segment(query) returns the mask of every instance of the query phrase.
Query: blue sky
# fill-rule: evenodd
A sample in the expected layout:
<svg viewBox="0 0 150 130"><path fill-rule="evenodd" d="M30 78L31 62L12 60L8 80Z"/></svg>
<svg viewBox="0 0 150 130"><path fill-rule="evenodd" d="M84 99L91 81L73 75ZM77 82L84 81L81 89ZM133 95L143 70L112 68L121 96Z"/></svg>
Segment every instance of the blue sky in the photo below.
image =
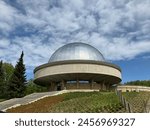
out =
<svg viewBox="0 0 150 130"><path fill-rule="evenodd" d="M35 67L44 63L47 63L52 53L59 47L68 43L78 41L87 43L92 45L98 49L104 56L107 61L118 64L122 68L122 72L123 82L134 80L139 80L150 79L150 9L150 0L0 0L0 59L5 62L9 62L15 65L23 49L25 55L24 60L26 65L27 71L27 75L28 79L33 77L33 70Z"/></svg>

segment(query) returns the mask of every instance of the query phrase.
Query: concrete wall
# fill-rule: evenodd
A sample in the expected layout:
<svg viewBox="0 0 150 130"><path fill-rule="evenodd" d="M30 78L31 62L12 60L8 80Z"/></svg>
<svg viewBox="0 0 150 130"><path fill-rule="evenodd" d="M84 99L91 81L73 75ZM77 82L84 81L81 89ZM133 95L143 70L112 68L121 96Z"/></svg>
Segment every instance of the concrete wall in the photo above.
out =
<svg viewBox="0 0 150 130"><path fill-rule="evenodd" d="M57 90L57 84L55 84L55 83L59 83L64 87L61 87L61 90L66 89L97 89L104 90L109 89L109 88L111 85L119 83L121 80L121 72L120 68L110 63L101 62L87 61L65 61L60 64L62 62L51 63L45 64L40 66L36 68L34 72L35 76L34 82L41 85L47 85L51 86L50 90ZM67 81L78 81L78 80L83 81L89 81L89 83L87 84L81 84L80 86L79 82L78 82L75 84L66 85ZM51 84L52 81L54 84Z"/></svg>
<svg viewBox="0 0 150 130"><path fill-rule="evenodd" d="M122 86L118 86L117 89L118 90L123 91L121 92L125 92L130 91L128 92L135 91L137 92L142 91L149 91L150 93L150 87L143 86L129 85L120 85Z"/></svg>
<svg viewBox="0 0 150 130"><path fill-rule="evenodd" d="M71 73L69 74L76 73L85 73L100 74L109 75L117 77L121 79L121 73L118 69L108 66L93 64L66 64L62 65L57 65L44 68L41 69L36 71L35 74L35 79L38 78L46 76L56 75L59 74L63 74L67 73L67 74Z"/></svg>

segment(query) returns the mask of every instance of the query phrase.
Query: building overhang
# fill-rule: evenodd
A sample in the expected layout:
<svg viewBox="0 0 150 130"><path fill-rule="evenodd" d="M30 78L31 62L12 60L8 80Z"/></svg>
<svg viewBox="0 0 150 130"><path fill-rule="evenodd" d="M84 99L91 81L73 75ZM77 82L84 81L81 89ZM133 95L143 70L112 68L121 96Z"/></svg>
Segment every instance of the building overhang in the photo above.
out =
<svg viewBox="0 0 150 130"><path fill-rule="evenodd" d="M35 68L34 73L34 82L38 84L45 85L47 85L51 83L52 82L59 82L63 80L67 81L72 80L93 80L97 82L103 82L111 84L116 84L120 82L121 82L121 68L116 65L106 62L97 61L81 60L70 60L66 61L61 61L53 62L41 65Z"/></svg>

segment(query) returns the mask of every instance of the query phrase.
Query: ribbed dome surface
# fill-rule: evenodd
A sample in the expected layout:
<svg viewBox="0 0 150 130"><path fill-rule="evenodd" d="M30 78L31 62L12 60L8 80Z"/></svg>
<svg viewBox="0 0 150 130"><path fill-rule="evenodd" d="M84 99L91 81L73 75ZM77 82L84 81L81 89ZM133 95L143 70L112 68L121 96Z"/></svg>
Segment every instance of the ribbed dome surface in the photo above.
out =
<svg viewBox="0 0 150 130"><path fill-rule="evenodd" d="M105 61L104 57L103 56L97 49L92 46L91 45L79 42L74 42L76 43L70 43L63 46L56 50L52 55L49 60L49 62L61 61L70 60L88 60L101 61Z"/></svg>

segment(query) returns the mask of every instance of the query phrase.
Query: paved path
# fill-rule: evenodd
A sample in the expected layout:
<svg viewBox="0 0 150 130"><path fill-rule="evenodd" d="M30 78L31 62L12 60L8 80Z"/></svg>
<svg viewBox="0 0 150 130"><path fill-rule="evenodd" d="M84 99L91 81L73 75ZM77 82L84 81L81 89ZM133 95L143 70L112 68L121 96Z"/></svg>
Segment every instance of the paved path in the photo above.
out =
<svg viewBox="0 0 150 130"><path fill-rule="evenodd" d="M5 102L0 102L0 111L5 110L7 108L17 105L21 105L26 104L30 102L32 102L39 99L44 98L42 97L52 96L56 94L59 94L59 91L53 91L55 92L50 92L36 93L31 94L22 98L16 98L4 101Z"/></svg>
<svg viewBox="0 0 150 130"><path fill-rule="evenodd" d="M19 105L27 104L31 102L33 102L42 98L49 96L51 96L64 93L71 92L86 92L99 91L97 90L84 90L80 89L82 90L71 90L55 91L51 92L35 93L31 94L26 96L22 98L16 98L4 101L5 102L0 102L0 111L4 111L8 108Z"/></svg>

